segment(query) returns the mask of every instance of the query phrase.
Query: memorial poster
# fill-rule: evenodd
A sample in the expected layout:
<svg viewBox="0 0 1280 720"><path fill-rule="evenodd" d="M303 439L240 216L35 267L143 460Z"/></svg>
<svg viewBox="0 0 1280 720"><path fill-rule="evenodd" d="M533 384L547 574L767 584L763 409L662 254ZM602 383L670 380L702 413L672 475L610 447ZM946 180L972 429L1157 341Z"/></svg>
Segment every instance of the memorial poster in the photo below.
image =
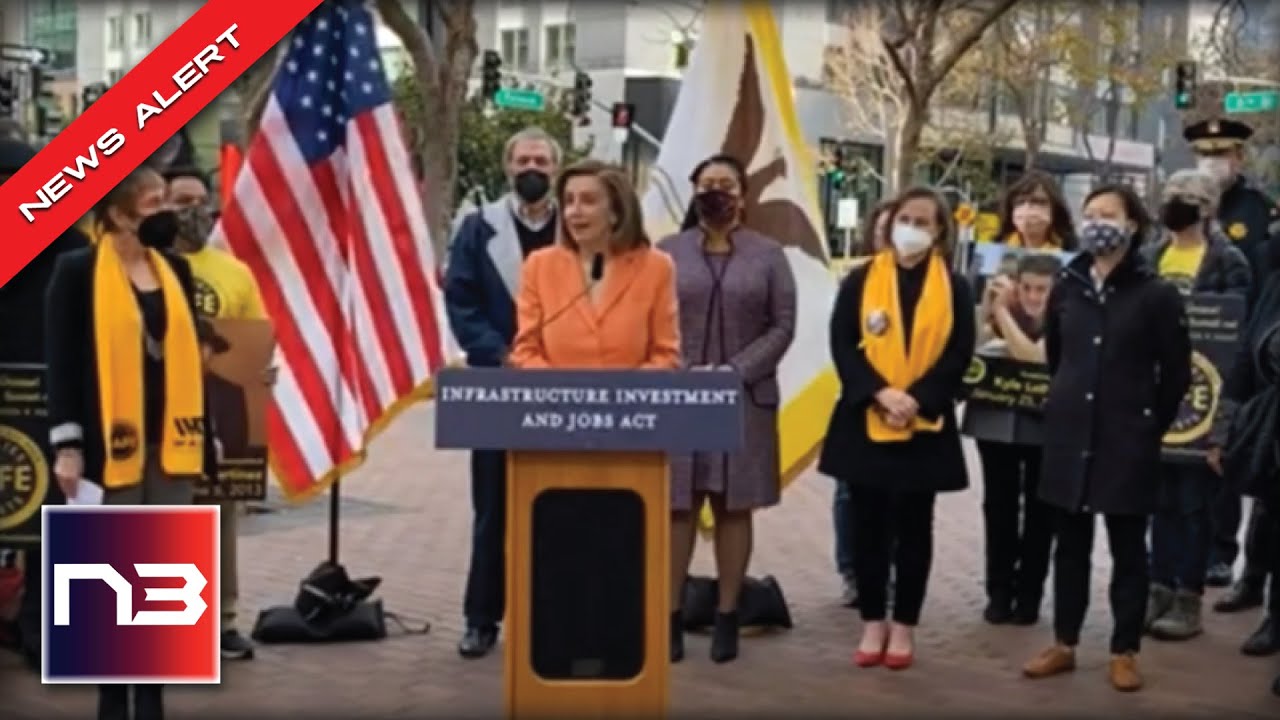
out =
<svg viewBox="0 0 1280 720"><path fill-rule="evenodd" d="M214 434L221 447L217 478L199 483L196 494L198 500L207 502L261 500L266 496L268 459L267 440L267 413L274 381L272 363L275 347L274 333L268 320L213 319L208 321L211 328L207 340L211 353L208 360L205 384Z"/></svg>
<svg viewBox="0 0 1280 720"><path fill-rule="evenodd" d="M41 533L41 507L45 504L62 504L65 500L53 476L45 385L46 371L43 364L0 364L0 543L25 544L39 544Z"/></svg>

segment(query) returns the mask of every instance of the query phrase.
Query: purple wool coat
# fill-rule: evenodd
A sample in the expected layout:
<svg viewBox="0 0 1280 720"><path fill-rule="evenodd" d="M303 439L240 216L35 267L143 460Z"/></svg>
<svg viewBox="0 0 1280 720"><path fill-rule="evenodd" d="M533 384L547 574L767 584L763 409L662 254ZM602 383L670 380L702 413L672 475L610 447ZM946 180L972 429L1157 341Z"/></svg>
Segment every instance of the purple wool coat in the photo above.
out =
<svg viewBox="0 0 1280 720"><path fill-rule="evenodd" d="M702 230L694 229L663 239L658 246L672 256L676 270L682 352L685 366L731 364L744 381L744 448L736 453L700 453L671 455L672 508L676 511L692 511L695 496L707 493L723 494L727 510L742 511L771 506L779 502L781 486L779 452L778 415L781 397L777 376L778 365L793 340L797 305L795 281L780 243L744 227L731 233L733 251L727 256L707 256L702 249Z"/></svg>

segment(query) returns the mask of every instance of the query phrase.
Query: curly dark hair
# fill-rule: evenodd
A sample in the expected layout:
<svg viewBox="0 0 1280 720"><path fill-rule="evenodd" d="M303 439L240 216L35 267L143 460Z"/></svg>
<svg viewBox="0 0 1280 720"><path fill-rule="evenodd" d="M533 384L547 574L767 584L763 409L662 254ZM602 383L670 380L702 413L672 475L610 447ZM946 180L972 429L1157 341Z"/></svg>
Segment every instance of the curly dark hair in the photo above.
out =
<svg viewBox="0 0 1280 720"><path fill-rule="evenodd" d="M1016 230L1012 218L1014 209L1025 200L1038 193L1042 193L1048 198L1050 207L1050 231L1062 245L1063 250L1074 251L1078 245L1071 213L1055 179L1046 173L1032 170L1023 175L1008 188L1001 199L999 207L1000 228L997 240L1001 242Z"/></svg>

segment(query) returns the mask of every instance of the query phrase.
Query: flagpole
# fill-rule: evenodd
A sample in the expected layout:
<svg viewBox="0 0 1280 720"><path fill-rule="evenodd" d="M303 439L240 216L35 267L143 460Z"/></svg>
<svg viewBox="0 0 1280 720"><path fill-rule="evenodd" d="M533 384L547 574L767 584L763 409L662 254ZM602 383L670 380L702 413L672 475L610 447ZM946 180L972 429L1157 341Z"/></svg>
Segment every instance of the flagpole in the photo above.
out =
<svg viewBox="0 0 1280 720"><path fill-rule="evenodd" d="M329 562L333 565L339 565L340 515L340 487L341 475L330 484L329 529Z"/></svg>

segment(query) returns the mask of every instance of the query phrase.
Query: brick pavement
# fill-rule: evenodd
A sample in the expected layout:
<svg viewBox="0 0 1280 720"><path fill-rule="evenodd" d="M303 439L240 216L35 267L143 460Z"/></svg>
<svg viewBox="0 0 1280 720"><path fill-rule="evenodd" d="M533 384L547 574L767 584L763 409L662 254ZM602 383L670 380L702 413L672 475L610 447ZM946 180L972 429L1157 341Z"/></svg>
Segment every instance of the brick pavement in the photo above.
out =
<svg viewBox="0 0 1280 720"><path fill-rule="evenodd" d="M974 491L946 497L939 505L935 565L915 669L902 673L852 668L848 660L859 629L856 612L839 607L831 561L830 480L810 473L789 490L782 506L761 514L753 573L777 575L787 595L798 627L790 632L744 639L741 660L722 667L709 663L705 638L691 638L688 658L673 673L673 716L714 717L813 714L929 715L934 717L1133 714L1143 716L1222 715L1276 717L1280 704L1267 690L1280 662L1242 658L1235 647L1259 620L1256 612L1232 618L1211 615L1206 636L1181 646L1148 643L1143 660L1150 688L1132 697L1113 692L1106 684L1105 567L1100 565L1078 673L1070 677L1032 683L1018 677L1020 662L1050 639L1046 620L1034 628L992 628L982 623L980 494ZM433 633L350 646L260 646L255 662L227 664L221 687L170 690L168 701L171 717L493 717L502 707L499 655L471 663L458 659L454 647L461 631L460 590L467 561L469 498L464 454L432 450L431 411L426 406L409 413L375 444L370 462L344 488L343 559L353 573L383 575L382 595L389 609L434 623ZM242 523L242 585L249 610L290 600L298 578L325 555L326 502L249 517ZM0 716L8 718L92 717L95 694L89 688L44 688L5 653L0 656ZM700 549L697 564L706 572L710 553Z"/></svg>

